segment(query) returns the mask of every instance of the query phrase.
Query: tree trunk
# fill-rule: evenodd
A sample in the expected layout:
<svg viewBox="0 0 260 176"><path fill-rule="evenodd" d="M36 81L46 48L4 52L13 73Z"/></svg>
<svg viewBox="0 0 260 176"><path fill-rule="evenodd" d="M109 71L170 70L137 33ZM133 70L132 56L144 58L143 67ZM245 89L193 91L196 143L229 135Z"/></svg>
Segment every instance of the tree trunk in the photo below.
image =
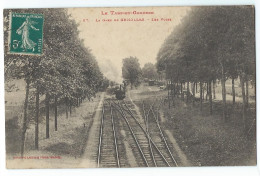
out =
<svg viewBox="0 0 260 176"><path fill-rule="evenodd" d="M227 119L226 103L226 89L225 85L226 79L223 65L222 67L222 76L221 80L222 90L222 94L223 108L223 118L225 122Z"/></svg>
<svg viewBox="0 0 260 176"><path fill-rule="evenodd" d="M216 98L216 94L215 90L216 84L216 80L213 80L213 95L215 100Z"/></svg>
<svg viewBox="0 0 260 176"><path fill-rule="evenodd" d="M57 131L57 96L53 97L55 98L54 103L55 119L55 131Z"/></svg>
<svg viewBox="0 0 260 176"><path fill-rule="evenodd" d="M174 82L173 84L173 94L174 98L176 94L176 86Z"/></svg>
<svg viewBox="0 0 260 176"><path fill-rule="evenodd" d="M189 85L189 80L187 83L187 98L186 96L187 99L186 101L188 104L189 100L189 96L190 92Z"/></svg>
<svg viewBox="0 0 260 176"><path fill-rule="evenodd" d="M200 81L200 111L202 111L202 94L203 96L202 85L203 83Z"/></svg>
<svg viewBox="0 0 260 176"><path fill-rule="evenodd" d="M169 81L167 79L167 84L168 96L168 100L169 110L170 108L170 90L168 89L170 89L169 85Z"/></svg>
<svg viewBox="0 0 260 176"><path fill-rule="evenodd" d="M246 76L245 84L246 82L246 110L248 108L249 98L249 92L248 87L249 89L248 82L248 78L246 74L245 78Z"/></svg>
<svg viewBox="0 0 260 176"><path fill-rule="evenodd" d="M46 93L45 101L45 105L46 117L46 138L49 138L49 95L50 94Z"/></svg>
<svg viewBox="0 0 260 176"><path fill-rule="evenodd" d="M192 100L194 106L195 100L195 91L196 83L194 81L192 89L193 97L193 102Z"/></svg>
<svg viewBox="0 0 260 176"><path fill-rule="evenodd" d="M205 96L203 95L205 94L204 83L202 85L202 99L203 101Z"/></svg>
<svg viewBox="0 0 260 176"><path fill-rule="evenodd" d="M68 120L68 98L66 96L65 101L65 105L66 113L66 117Z"/></svg>
<svg viewBox="0 0 260 176"><path fill-rule="evenodd" d="M232 89L233 103L233 107L235 104L235 89L234 82L234 78L232 76Z"/></svg>
<svg viewBox="0 0 260 176"><path fill-rule="evenodd" d="M195 91L196 83L194 81L193 86L192 92L195 99L195 97L196 92Z"/></svg>
<svg viewBox="0 0 260 176"><path fill-rule="evenodd" d="M69 107L70 117L72 113L72 104L70 100L69 103Z"/></svg>
<svg viewBox="0 0 260 176"><path fill-rule="evenodd" d="M181 96L182 100L184 100L183 89L183 85L181 81Z"/></svg>
<svg viewBox="0 0 260 176"><path fill-rule="evenodd" d="M171 94L171 98L173 101L173 84L172 77L170 82Z"/></svg>
<svg viewBox="0 0 260 176"><path fill-rule="evenodd" d="M37 86L36 91L36 101L35 116L35 149L38 150L39 148L38 142L39 140L38 141L39 137L39 89Z"/></svg>
<svg viewBox="0 0 260 176"><path fill-rule="evenodd" d="M172 80L172 84L171 85L173 89L172 94L172 106L175 106L174 98L175 96L175 84Z"/></svg>
<svg viewBox="0 0 260 176"><path fill-rule="evenodd" d="M243 100L242 107L242 115L244 127L244 132L246 133L247 130L246 129L247 125L246 127L246 101L245 88L244 81L245 83L244 76L240 76L240 82L242 90L242 96Z"/></svg>
<svg viewBox="0 0 260 176"><path fill-rule="evenodd" d="M179 82L177 82L177 86L176 90L177 94L177 98L179 98Z"/></svg>
<svg viewBox="0 0 260 176"><path fill-rule="evenodd" d="M210 114L211 116L213 111L212 108L212 94L211 83L211 79L208 83L208 90L209 96L210 110Z"/></svg>
<svg viewBox="0 0 260 176"><path fill-rule="evenodd" d="M23 125L22 129L21 142L21 157L25 156L24 155L25 138L25 136L27 128L27 110L28 106L29 90L30 82L27 78L26 83L26 91L24 105L24 110Z"/></svg>
<svg viewBox="0 0 260 176"><path fill-rule="evenodd" d="M206 83L206 102L208 99L208 91L209 93L208 88L208 83Z"/></svg>

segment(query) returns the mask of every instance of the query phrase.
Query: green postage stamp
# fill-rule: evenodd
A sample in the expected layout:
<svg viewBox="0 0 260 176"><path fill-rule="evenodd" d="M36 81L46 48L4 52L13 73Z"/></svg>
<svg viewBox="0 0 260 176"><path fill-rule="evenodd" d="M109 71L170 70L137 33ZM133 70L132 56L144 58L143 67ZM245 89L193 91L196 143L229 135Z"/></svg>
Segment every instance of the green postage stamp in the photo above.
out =
<svg viewBox="0 0 260 176"><path fill-rule="evenodd" d="M25 54L29 54L38 55L42 54L43 38L43 28L44 18L43 14L33 14L15 13L11 13L10 16L10 28L9 49L9 53Z"/></svg>

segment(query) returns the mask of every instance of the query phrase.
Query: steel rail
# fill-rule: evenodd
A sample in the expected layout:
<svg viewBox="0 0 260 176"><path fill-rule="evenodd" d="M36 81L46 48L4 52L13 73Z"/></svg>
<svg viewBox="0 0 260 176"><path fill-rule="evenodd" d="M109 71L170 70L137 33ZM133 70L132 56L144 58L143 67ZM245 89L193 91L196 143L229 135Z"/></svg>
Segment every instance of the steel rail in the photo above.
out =
<svg viewBox="0 0 260 176"><path fill-rule="evenodd" d="M129 123L129 121L127 119L125 114L120 105L119 106L120 109L118 109L114 106L122 116L126 122L134 139L137 146L139 150L139 152L140 152L143 159L147 167L149 167L149 165L145 156L136 137L136 135L135 135L131 126Z"/></svg>
<svg viewBox="0 0 260 176"><path fill-rule="evenodd" d="M104 105L103 103L102 110L102 114L100 128L99 140L98 153L97 164L98 162L98 168L100 165L100 161L101 153L101 149L102 141L103 131L104 117Z"/></svg>
<svg viewBox="0 0 260 176"><path fill-rule="evenodd" d="M149 135L149 132L148 125L149 127L148 122L148 118L149 114L147 115L145 111L144 101L143 100L142 104L145 121L146 127L146 131ZM156 163L153 151L151 144L151 141L149 137L148 141L150 150L154 165L156 166L154 167L157 167L157 163Z"/></svg>
<svg viewBox="0 0 260 176"><path fill-rule="evenodd" d="M152 139L149 134L147 134L143 127L137 119L136 119L131 111L124 101L123 101L128 111L125 112L128 112L131 116L137 123L141 128L146 135L147 138L150 138L151 142L156 149L163 159L167 164L170 168L170 164L169 163L161 152Z"/></svg>
<svg viewBox="0 0 260 176"><path fill-rule="evenodd" d="M175 159L172 154L172 153L169 148L168 144L162 131L158 120L158 113L156 117L155 114L152 108L152 113L155 120L158 128L160 132L162 138L169 153L171 157L171 158L177 167L178 167L178 165Z"/></svg>
<svg viewBox="0 0 260 176"><path fill-rule="evenodd" d="M172 152L170 150L166 139L161 129L159 121L159 109L160 109L162 104L163 104L164 99L162 97L162 99L157 109L157 115L155 115L155 114L152 107L153 106L153 104L150 108L152 110L153 116L154 117L157 124L157 126L161 134L161 136L164 141L166 147L170 155L172 160L175 164L177 166L178 168L178 166L177 162L173 156ZM156 102L152 103L154 104Z"/></svg>
<svg viewBox="0 0 260 176"><path fill-rule="evenodd" d="M112 108L111 102L109 105L110 105L110 109L111 117L112 127L114 139L115 148L117 161L117 165L120 169L120 163L118 149L117 145L117 141L115 129L114 120Z"/></svg>

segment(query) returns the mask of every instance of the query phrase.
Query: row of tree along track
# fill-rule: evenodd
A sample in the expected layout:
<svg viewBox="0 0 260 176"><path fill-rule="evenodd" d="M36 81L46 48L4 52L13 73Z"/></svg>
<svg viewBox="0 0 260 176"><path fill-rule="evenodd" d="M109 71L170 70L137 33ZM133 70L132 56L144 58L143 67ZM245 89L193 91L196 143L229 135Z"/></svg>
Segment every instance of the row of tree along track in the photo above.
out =
<svg viewBox="0 0 260 176"><path fill-rule="evenodd" d="M133 105L131 102L121 101L116 101L110 100L103 103L102 116L100 126L99 140L99 144L97 154L97 159L98 167L125 167L129 164L127 160L125 148L121 139L120 141L120 131L121 127L125 131L127 136L127 140L130 146L136 161L136 164L140 167L167 167L178 166L177 162L173 155L172 146L167 141L160 126L158 118L159 118L159 112L154 110L154 104L147 106L143 103L143 117L138 116L133 109ZM160 104L157 108L158 111Z"/></svg>
<svg viewBox="0 0 260 176"><path fill-rule="evenodd" d="M22 119L18 119L23 123L16 128L22 133L16 134L20 136L20 148L21 156L23 156L25 151L25 141L31 141L26 139L27 130L33 125L35 130L34 135L34 147L36 150L40 149L39 142L42 134L38 127L41 122L42 117L45 113L45 122L46 128L45 132L46 139L51 138L50 121L50 111L52 106L54 109L54 121L55 131L59 130L59 125L58 112L65 112L67 119L69 116L68 111L71 113L73 107L78 107L82 102L86 98L90 100L95 97L97 92L105 90L108 87L109 81L102 73L94 56L89 49L85 47L79 36L79 31L77 27L76 22L69 14L66 9L6 9L4 12L4 24L6 27L4 30L4 44L5 48L4 53L5 57L4 60L5 84L15 85L12 83L23 79L25 84L23 112ZM34 14L42 14L44 17L44 25L41 32L44 33L43 40L43 49L41 55L27 54L14 55L9 53L8 34L12 30L9 25L11 13ZM5 101L7 102L18 101L12 98ZM64 108L64 111L57 110ZM45 97L45 101L40 101ZM13 146L12 141L9 145ZM11 91L16 95L14 91Z"/></svg>

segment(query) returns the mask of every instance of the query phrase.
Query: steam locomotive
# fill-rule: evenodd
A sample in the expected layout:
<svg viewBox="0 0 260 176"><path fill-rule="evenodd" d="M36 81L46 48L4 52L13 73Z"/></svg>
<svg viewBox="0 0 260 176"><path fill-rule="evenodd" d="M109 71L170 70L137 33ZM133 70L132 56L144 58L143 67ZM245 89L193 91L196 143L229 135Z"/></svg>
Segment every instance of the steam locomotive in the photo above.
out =
<svg viewBox="0 0 260 176"><path fill-rule="evenodd" d="M116 99L121 100L123 100L126 96L126 86L124 86L120 85L120 87L114 91Z"/></svg>

